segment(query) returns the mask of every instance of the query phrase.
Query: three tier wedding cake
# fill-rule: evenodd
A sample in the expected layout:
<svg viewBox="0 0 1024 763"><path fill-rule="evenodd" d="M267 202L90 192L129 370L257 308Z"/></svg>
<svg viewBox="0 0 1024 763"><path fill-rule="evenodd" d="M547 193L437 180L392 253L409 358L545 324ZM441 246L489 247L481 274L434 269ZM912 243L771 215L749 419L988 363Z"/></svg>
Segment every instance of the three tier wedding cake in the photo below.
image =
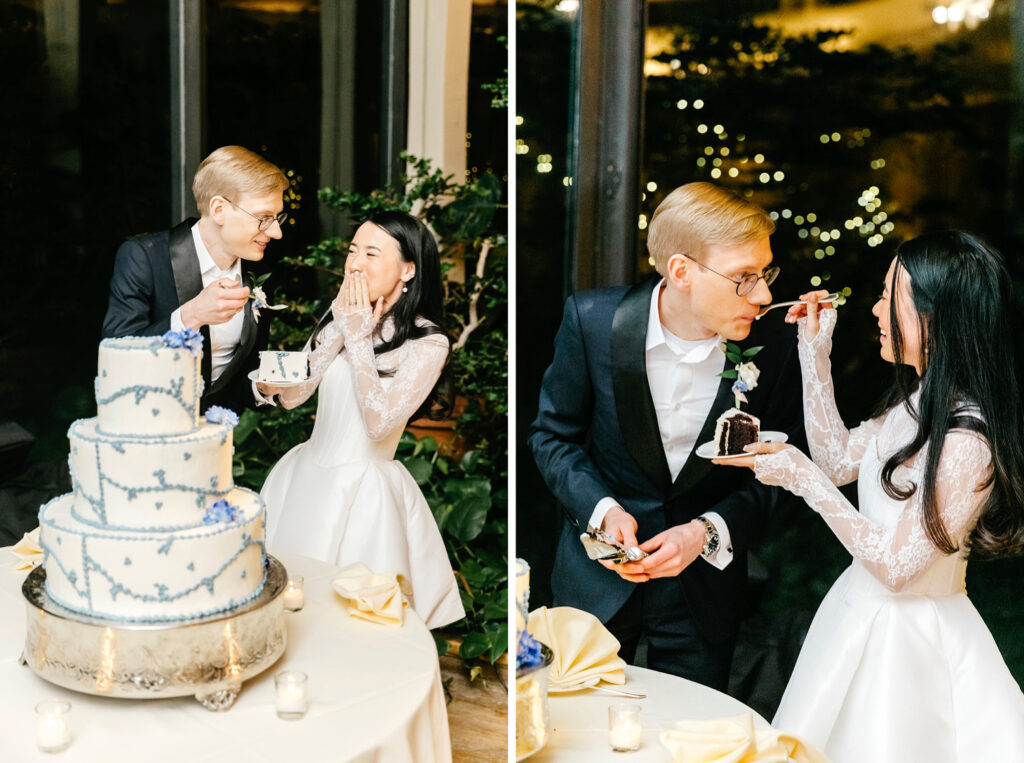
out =
<svg viewBox="0 0 1024 763"><path fill-rule="evenodd" d="M73 492L55 498L40 509L40 544L45 552L46 592L55 603L81 614L111 620L155 622L194 619L235 608L261 594L265 580L266 558L264 543L265 509L258 493L232 485L232 431L238 417L225 409L210 409L205 420L200 419L202 337L188 330L158 338L115 338L100 342L96 385L97 417L74 422L68 431Z"/></svg>

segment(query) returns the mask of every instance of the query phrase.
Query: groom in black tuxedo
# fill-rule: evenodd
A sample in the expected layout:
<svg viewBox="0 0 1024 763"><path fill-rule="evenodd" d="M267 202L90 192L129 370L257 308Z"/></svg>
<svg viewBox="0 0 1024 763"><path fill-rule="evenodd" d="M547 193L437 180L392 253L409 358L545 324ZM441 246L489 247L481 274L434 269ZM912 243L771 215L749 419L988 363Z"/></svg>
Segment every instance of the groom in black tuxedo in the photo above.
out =
<svg viewBox="0 0 1024 763"><path fill-rule="evenodd" d="M189 218L168 231L139 236L126 241L117 252L111 281L109 303L102 330L103 337L162 335L169 330L198 329L204 338L202 364L204 387L201 410L217 405L239 411L264 401L246 375L258 366L258 352L267 345L270 320L256 321L252 313L249 288L243 285L242 261L260 261L270 240L282 238L287 213L283 212L283 192L290 184L281 169L241 146L225 146L214 151L202 161L194 177L193 192L201 218Z"/></svg>
<svg viewBox="0 0 1024 763"><path fill-rule="evenodd" d="M673 190L657 208L649 226L648 247L660 276L638 285L579 293L567 299L553 359L543 378L538 414L528 439L542 476L566 512L551 578L555 603L593 612L621 642L623 658L632 663L641 637L647 642L647 666L725 690L744 600L748 549L773 510L780 491L696 455L697 446L713 439L717 417L734 404L733 380L719 375L737 365L724 356L722 340L763 347L752 359L760 374L752 386L753 369L746 367L739 376L748 382L743 409L760 418L762 430L784 430L792 442L803 442L801 391L795 330L773 314L754 324L759 308L773 300L768 287L777 274L768 240L775 224L762 209L710 183L692 183ZM578 536L590 525L603 529L628 547L637 546L651 554L642 561L617 565L589 560Z"/></svg>

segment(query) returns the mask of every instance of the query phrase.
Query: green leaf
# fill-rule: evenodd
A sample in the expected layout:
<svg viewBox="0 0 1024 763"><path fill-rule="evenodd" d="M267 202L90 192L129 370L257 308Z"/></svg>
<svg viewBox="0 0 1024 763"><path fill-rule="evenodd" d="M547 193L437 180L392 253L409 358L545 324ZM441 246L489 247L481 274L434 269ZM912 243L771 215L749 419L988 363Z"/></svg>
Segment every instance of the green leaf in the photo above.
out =
<svg viewBox="0 0 1024 763"><path fill-rule="evenodd" d="M757 347L752 347L746 350L741 354L744 359L752 357L758 353L759 351L763 349L763 346L755 346Z"/></svg>
<svg viewBox="0 0 1024 763"><path fill-rule="evenodd" d="M483 616L485 620L506 620L508 612L507 609L507 601L502 602L491 600L485 603L483 611Z"/></svg>
<svg viewBox="0 0 1024 763"><path fill-rule="evenodd" d="M422 452L430 454L437 452L438 446L436 439L432 436L426 436L418 441L418 447L422 447Z"/></svg>
<svg viewBox="0 0 1024 763"><path fill-rule="evenodd" d="M436 522L440 531L444 532L448 521L451 515L453 508L452 504L448 503L440 503L436 508L432 506L432 511Z"/></svg>
<svg viewBox="0 0 1024 763"><path fill-rule="evenodd" d="M464 659L472 659L478 657L490 648L491 644L491 638L486 634L479 632L471 632L466 635L460 647L459 654Z"/></svg>
<svg viewBox="0 0 1024 763"><path fill-rule="evenodd" d="M506 621L499 628L493 639L489 653L489 662L494 663L508 650L508 626Z"/></svg>
<svg viewBox="0 0 1024 763"><path fill-rule="evenodd" d="M245 474L245 466L244 462L240 461L234 461L232 469L232 475L233 479L239 478Z"/></svg>
<svg viewBox="0 0 1024 763"><path fill-rule="evenodd" d="M447 475L449 472L449 463L447 459L443 458L439 458L435 463L436 467L443 475Z"/></svg>
<svg viewBox="0 0 1024 763"><path fill-rule="evenodd" d="M475 450L470 450L464 454L461 460L461 468L465 473L470 474L475 471L476 467L480 460L480 452Z"/></svg>
<svg viewBox="0 0 1024 763"><path fill-rule="evenodd" d="M444 655L449 651L450 645L446 638L436 631L431 631L431 634L434 640L437 651L439 657Z"/></svg>
<svg viewBox="0 0 1024 763"><path fill-rule="evenodd" d="M447 531L456 538L465 542L473 541L480 533L486 521L488 511L491 504L490 498L469 495L454 502L452 514L447 523Z"/></svg>
<svg viewBox="0 0 1024 763"><path fill-rule="evenodd" d="M242 414L240 418L239 423L233 430L233 441L235 445L239 445L243 443L253 431L257 429L260 421L259 415L251 409L247 409Z"/></svg>
<svg viewBox="0 0 1024 763"><path fill-rule="evenodd" d="M730 369L723 371L720 375L721 377L727 379L734 379L738 378L738 371L735 369Z"/></svg>
<svg viewBox="0 0 1024 763"><path fill-rule="evenodd" d="M727 358L730 362L738 364L742 362L742 355L739 353L730 351L725 354Z"/></svg>
<svg viewBox="0 0 1024 763"><path fill-rule="evenodd" d="M431 462L425 458L419 457L409 458L403 463L418 485L423 485L428 481L432 473L433 469Z"/></svg>

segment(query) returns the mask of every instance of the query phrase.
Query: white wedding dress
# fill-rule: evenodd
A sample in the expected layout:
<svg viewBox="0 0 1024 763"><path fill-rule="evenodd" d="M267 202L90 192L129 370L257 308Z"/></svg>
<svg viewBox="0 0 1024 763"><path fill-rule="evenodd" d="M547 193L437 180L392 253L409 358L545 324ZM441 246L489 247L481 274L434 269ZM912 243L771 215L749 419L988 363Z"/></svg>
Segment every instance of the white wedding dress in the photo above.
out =
<svg viewBox="0 0 1024 763"><path fill-rule="evenodd" d="M372 313L367 310L347 316L335 311L335 320L326 325L320 345L310 353L310 381L281 393L282 402L297 406L320 388L314 427L309 439L284 455L271 471L260 493L267 506L267 548L285 550L341 566L361 561L375 573L398 572L411 589L410 605L430 629L464 618L464 611L445 547L431 511L415 480L393 456L408 418L428 396L447 359L448 341L438 334L405 341L398 349L373 356ZM394 331L389 321L381 329L386 338Z"/></svg>
<svg viewBox="0 0 1024 763"><path fill-rule="evenodd" d="M836 311L822 311L820 332L812 342L800 339L806 425L813 462L795 448L755 459L757 478L799 494L826 522L853 557L852 565L839 577L817 611L772 726L797 735L824 751L834 763L928 763L1024 760L1024 696L1008 670L993 639L965 592L966 560L961 552L946 556L927 537L922 522L923 451L893 475L897 485L912 481L920 487L908 501L896 501L884 493L879 478L887 457L911 440L917 424L902 405L847 432L835 406L829 357ZM972 433L957 429L946 436L937 475L937 502L945 528L961 549L975 524L988 490L976 490L990 469L990 452L985 440ZM859 512L834 487L858 479Z"/></svg>

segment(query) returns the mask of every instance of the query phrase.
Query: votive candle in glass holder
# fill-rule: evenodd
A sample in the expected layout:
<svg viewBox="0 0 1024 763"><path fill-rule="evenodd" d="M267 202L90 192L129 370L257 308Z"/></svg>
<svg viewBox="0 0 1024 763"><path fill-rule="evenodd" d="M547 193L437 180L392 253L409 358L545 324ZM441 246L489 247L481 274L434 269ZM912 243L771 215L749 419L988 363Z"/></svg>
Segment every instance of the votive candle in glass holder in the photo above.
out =
<svg viewBox="0 0 1024 763"><path fill-rule="evenodd" d="M642 735L642 729L639 716L641 709L641 705L626 703L622 703L609 706L609 741L611 748L615 751L634 751L639 749Z"/></svg>
<svg viewBox="0 0 1024 763"><path fill-rule="evenodd" d="M302 609L304 605L304 593L303 588L304 578L301 576L296 576L289 579L286 587L283 593L283 601L285 610L294 612Z"/></svg>
<svg viewBox="0 0 1024 763"><path fill-rule="evenodd" d="M287 720L296 720L302 718L308 710L308 678L306 674L300 671L283 671L275 675L276 703L276 710L279 718Z"/></svg>
<svg viewBox="0 0 1024 763"><path fill-rule="evenodd" d="M71 703L61 700L47 700L36 705L36 740L38 749L45 753L57 753L67 749L71 742L70 715Z"/></svg>

